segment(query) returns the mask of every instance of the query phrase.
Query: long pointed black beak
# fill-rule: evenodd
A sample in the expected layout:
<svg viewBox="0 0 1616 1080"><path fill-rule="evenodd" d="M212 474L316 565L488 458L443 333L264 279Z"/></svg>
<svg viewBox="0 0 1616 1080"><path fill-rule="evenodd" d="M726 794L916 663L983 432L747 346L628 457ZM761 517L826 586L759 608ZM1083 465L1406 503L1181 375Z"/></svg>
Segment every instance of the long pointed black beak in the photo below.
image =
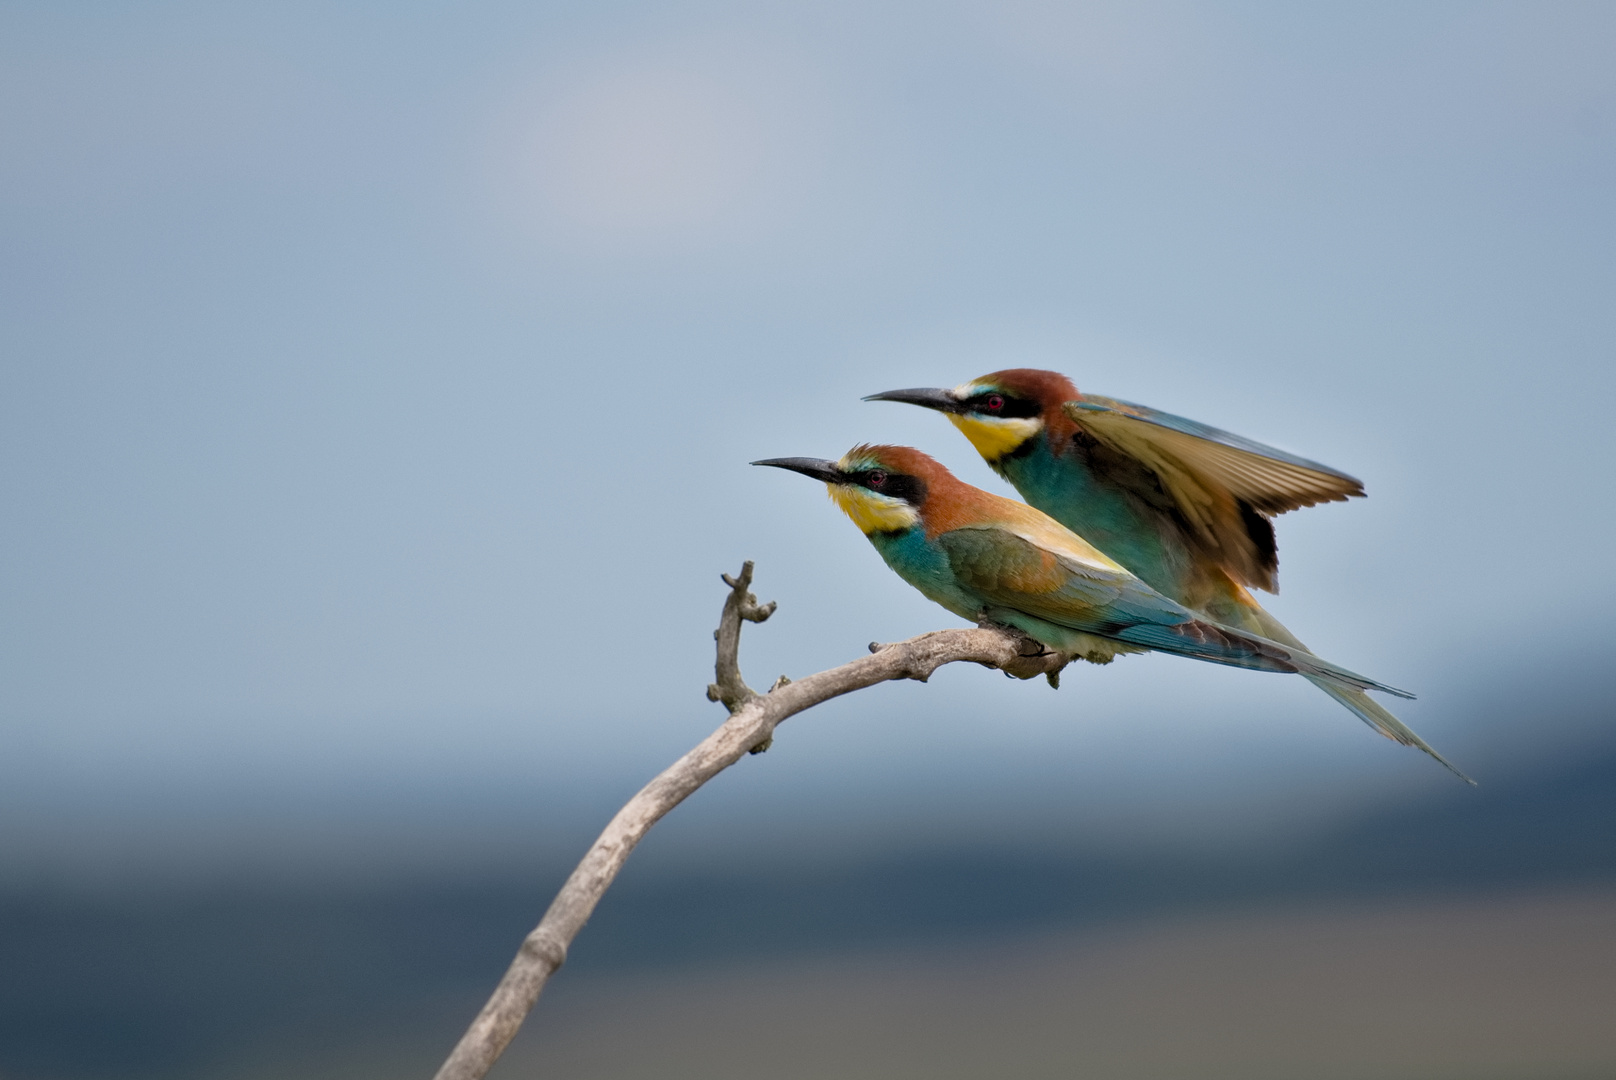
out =
<svg viewBox="0 0 1616 1080"><path fill-rule="evenodd" d="M849 481L834 461L802 457L768 459L751 462L754 466L768 466L791 470L827 483L845 483Z"/></svg>
<svg viewBox="0 0 1616 1080"><path fill-rule="evenodd" d="M948 390L933 388L911 388L884 392L863 397L863 401L893 401L911 404L945 412L964 412L964 405Z"/></svg>

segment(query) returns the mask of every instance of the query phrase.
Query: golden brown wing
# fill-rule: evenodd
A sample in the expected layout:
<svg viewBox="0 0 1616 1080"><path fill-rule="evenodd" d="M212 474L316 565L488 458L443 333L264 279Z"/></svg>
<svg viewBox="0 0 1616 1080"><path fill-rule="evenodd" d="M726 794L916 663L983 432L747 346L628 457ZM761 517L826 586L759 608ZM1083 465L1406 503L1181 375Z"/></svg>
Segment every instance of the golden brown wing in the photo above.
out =
<svg viewBox="0 0 1616 1080"><path fill-rule="evenodd" d="M1337 470L1187 419L1118 400L1089 395L1063 406L1068 417L1089 435L1113 451L1133 459L1156 475L1193 533L1189 539L1244 584L1273 591L1277 563L1268 516L1302 507L1364 495L1362 482Z"/></svg>

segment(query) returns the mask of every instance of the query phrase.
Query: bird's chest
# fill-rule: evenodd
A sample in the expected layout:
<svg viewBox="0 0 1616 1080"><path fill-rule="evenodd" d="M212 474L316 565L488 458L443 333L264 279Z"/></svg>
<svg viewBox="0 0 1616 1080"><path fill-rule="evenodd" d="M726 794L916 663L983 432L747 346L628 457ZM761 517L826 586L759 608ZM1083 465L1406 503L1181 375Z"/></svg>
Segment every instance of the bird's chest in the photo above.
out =
<svg viewBox="0 0 1616 1080"><path fill-rule="evenodd" d="M1057 456L1045 443L1032 452L1000 463L1003 473L1028 503L1071 529L1153 587L1169 595L1177 594L1194 562L1173 519L1174 509L1153 474L1128 459L1118 458L1099 445L1074 443Z"/></svg>
<svg viewBox="0 0 1616 1080"><path fill-rule="evenodd" d="M946 552L940 545L927 538L923 529L914 528L900 531L870 534L869 538L888 566L907 582L928 598L961 617L975 621L981 605L961 587L951 566Z"/></svg>

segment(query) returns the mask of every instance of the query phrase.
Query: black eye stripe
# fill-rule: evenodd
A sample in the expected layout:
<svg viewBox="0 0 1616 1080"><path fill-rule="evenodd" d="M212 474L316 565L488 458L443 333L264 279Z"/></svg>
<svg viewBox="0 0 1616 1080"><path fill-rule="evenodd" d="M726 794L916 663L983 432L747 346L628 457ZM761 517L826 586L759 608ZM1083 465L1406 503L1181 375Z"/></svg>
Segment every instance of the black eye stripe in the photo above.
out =
<svg viewBox="0 0 1616 1080"><path fill-rule="evenodd" d="M999 418L1034 418L1040 416L1042 411L1041 406L1035 401L1023 398L997 390L986 390L970 396L962 403L968 412ZM996 409L989 407L989 400L997 397L1003 403Z"/></svg>
<svg viewBox="0 0 1616 1080"><path fill-rule="evenodd" d="M851 474L850 479L861 486L881 494L903 500L917 506L925 500L926 483L919 477L876 469L868 469Z"/></svg>

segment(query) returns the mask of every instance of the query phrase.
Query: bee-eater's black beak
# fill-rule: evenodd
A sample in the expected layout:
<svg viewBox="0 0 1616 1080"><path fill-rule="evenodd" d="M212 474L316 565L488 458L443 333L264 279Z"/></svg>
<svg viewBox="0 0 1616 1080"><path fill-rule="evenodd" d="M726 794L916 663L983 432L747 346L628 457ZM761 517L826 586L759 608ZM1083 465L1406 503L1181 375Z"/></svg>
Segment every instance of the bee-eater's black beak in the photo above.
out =
<svg viewBox="0 0 1616 1080"><path fill-rule="evenodd" d="M848 483L848 477L843 474L835 462L826 460L802 457L768 459L751 462L754 466L768 466L791 470L827 483Z"/></svg>
<svg viewBox="0 0 1616 1080"><path fill-rule="evenodd" d="M911 388L884 392L863 397L863 401L893 401L911 404L945 412L964 412L964 405L948 390L933 388Z"/></svg>

